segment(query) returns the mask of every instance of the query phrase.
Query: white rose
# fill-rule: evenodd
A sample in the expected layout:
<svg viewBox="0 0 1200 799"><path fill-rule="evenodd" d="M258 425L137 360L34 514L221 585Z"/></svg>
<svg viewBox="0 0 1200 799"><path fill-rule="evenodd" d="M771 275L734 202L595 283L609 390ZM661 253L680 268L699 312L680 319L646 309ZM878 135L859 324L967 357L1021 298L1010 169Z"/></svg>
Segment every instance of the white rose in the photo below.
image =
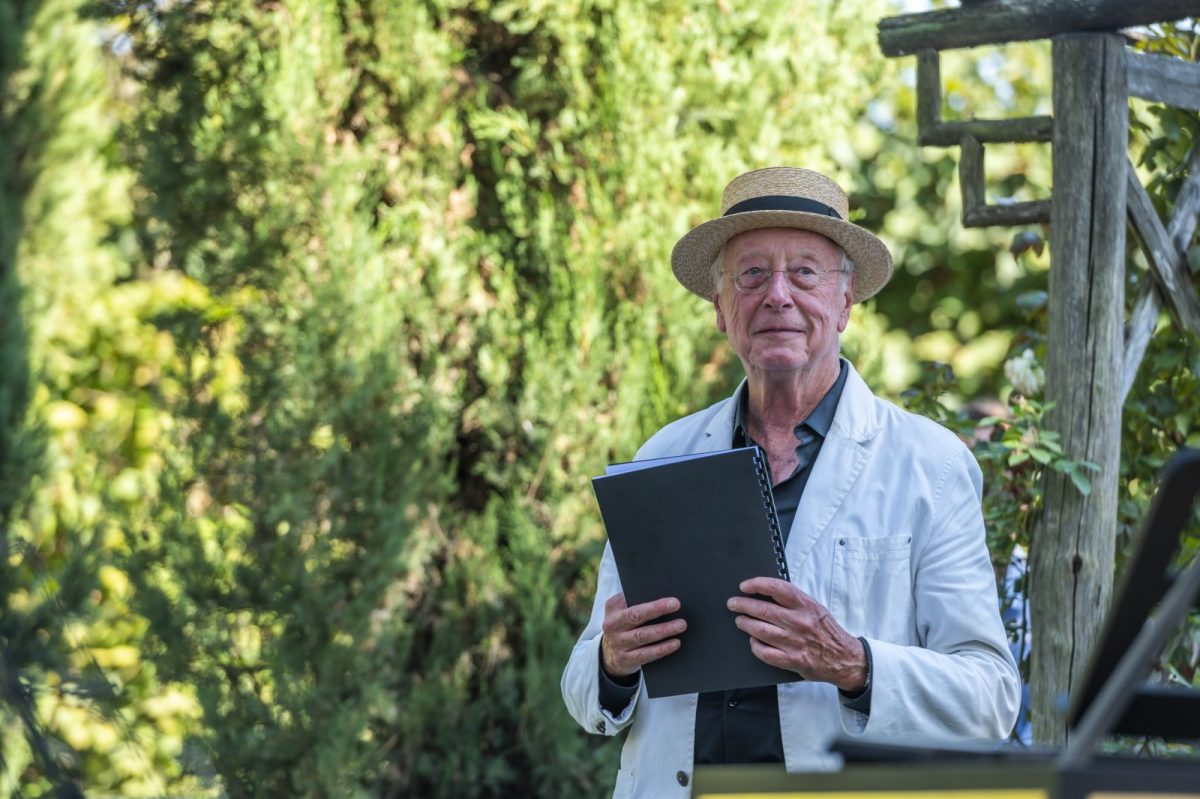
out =
<svg viewBox="0 0 1200 799"><path fill-rule="evenodd" d="M1026 396L1037 395L1045 381L1044 371L1030 349L1025 349L1020 355L1006 361L1004 368L1005 375L1016 390Z"/></svg>

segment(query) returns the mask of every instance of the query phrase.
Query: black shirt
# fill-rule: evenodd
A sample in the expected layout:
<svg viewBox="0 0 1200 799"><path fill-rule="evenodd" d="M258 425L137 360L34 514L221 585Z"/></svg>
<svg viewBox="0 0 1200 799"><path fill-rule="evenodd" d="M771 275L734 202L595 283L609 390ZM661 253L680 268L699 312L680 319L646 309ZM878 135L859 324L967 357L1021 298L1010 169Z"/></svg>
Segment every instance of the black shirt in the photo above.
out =
<svg viewBox="0 0 1200 799"><path fill-rule="evenodd" d="M778 708L777 687L708 692L699 695L695 731L695 764L780 762L784 760ZM772 488L778 518L786 541L813 464L830 429L848 372L846 364L842 363L838 378L810 415L795 427L798 463L792 474ZM628 705L637 689L636 679L631 685L623 685L608 677L600 667L600 704L612 714L618 714ZM743 387L737 401L731 446L735 448L754 444L746 425L747 388ZM869 713L870 689L856 697L842 695L848 707Z"/></svg>
<svg viewBox="0 0 1200 799"><path fill-rule="evenodd" d="M696 765L709 764L782 762L784 758L776 685L765 687L701 693L698 701L695 731L695 761ZM838 378L810 415L795 427L798 463L791 475L774 486L772 490L782 532L786 541L812 467L831 426L847 375L847 368L843 364ZM736 448L755 444L749 433L746 422L748 387L744 387L739 398L734 423L732 446Z"/></svg>

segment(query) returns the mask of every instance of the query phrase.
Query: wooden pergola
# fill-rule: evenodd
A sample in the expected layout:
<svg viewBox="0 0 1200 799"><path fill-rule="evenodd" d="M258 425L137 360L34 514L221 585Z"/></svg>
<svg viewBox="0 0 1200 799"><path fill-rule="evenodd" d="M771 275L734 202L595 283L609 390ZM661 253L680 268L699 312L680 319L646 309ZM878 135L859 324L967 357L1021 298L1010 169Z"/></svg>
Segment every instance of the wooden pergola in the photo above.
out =
<svg viewBox="0 0 1200 799"><path fill-rule="evenodd" d="M1164 306L1176 327L1200 335L1200 301L1187 268L1186 248L1193 237L1200 202L1200 146L1189 155L1188 176L1169 221L1160 220L1128 157L1128 102L1130 96L1200 111L1200 65L1131 51L1117 30L1200 15L1200 0L963 0L963 7L890 17L879 24L879 44L887 57L917 55L917 110L920 145L959 146L964 226L1051 224L1046 400L1055 404L1047 416L1047 426L1058 431L1067 457L1099 465L1089 496L1074 489L1065 475L1046 469L1043 476L1044 512L1033 533L1029 595L1033 622L1031 674L1035 739L1045 743L1064 744L1068 732L1065 718L1054 711L1085 670L1112 593L1117 514L1122 407ZM940 51L1051 38L1053 66L1053 116L1004 119L941 120ZM1053 149L1053 188L1051 199L1001 205L986 204L983 166L986 143L1049 142ZM1152 273L1125 319L1125 270L1126 218L1137 233Z"/></svg>

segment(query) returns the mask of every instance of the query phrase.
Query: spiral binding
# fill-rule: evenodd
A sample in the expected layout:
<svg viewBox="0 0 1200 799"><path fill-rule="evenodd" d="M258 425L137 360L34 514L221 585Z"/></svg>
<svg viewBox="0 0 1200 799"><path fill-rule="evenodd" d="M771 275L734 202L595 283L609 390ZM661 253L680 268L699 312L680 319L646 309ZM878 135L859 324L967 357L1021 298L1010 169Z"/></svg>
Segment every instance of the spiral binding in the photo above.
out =
<svg viewBox="0 0 1200 799"><path fill-rule="evenodd" d="M771 530L772 542L775 553L778 575L782 580L789 580L789 576L783 538L780 526L771 488L771 481L767 471L765 456L761 449L756 446L754 457L754 463L765 510Z"/></svg>

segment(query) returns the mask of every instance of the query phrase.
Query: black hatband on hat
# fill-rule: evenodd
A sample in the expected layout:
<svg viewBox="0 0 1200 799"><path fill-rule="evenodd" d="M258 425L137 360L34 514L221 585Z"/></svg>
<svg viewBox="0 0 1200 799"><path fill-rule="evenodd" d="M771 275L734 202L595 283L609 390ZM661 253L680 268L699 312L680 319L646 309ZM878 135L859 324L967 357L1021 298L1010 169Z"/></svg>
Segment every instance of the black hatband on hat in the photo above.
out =
<svg viewBox="0 0 1200 799"><path fill-rule="evenodd" d="M739 213L754 211L794 211L818 214L841 220L843 218L831 207L818 201L805 197L781 195L767 195L747 199L730 207L722 216L728 216Z"/></svg>

